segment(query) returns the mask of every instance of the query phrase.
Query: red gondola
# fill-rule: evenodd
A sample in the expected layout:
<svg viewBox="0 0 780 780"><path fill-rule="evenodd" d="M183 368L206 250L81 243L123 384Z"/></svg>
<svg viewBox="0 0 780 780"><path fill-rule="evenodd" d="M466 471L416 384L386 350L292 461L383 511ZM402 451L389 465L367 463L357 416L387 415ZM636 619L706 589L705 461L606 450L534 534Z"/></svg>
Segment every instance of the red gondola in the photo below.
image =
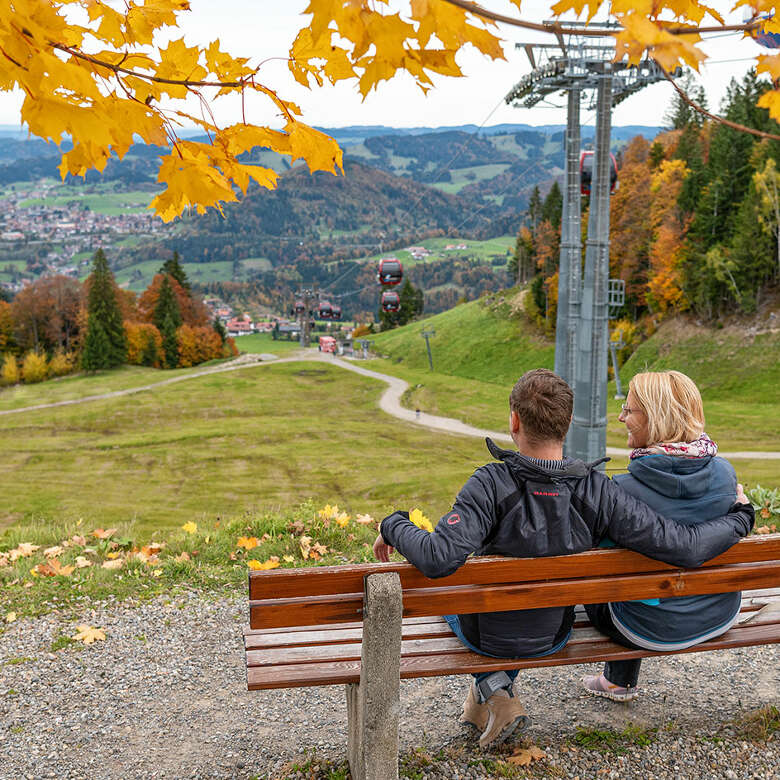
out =
<svg viewBox="0 0 780 780"><path fill-rule="evenodd" d="M386 291L382 293L381 304L382 310L387 313L400 311L400 297L396 292L390 291Z"/></svg>
<svg viewBox="0 0 780 780"><path fill-rule="evenodd" d="M294 312L298 315L302 314L305 310L305 305L303 300L299 299L295 301L294 308Z"/></svg>
<svg viewBox="0 0 780 780"><path fill-rule="evenodd" d="M336 320L340 320L342 315L342 311L340 305L331 305L331 319Z"/></svg>
<svg viewBox="0 0 780 780"><path fill-rule="evenodd" d="M322 319L331 319L332 313L332 308L330 303L326 301L320 301L318 309L318 316Z"/></svg>
<svg viewBox="0 0 780 780"><path fill-rule="evenodd" d="M594 160L594 151L582 151L580 160L581 194L585 195L589 195L591 190L592 175ZM614 156L610 154L611 165L610 168L610 192L614 192L616 188L618 179L618 172L616 160Z"/></svg>
<svg viewBox="0 0 780 780"><path fill-rule="evenodd" d="M395 258L382 258L379 263L377 279L382 286L393 286L398 284L402 281L403 275L403 270L400 261Z"/></svg>

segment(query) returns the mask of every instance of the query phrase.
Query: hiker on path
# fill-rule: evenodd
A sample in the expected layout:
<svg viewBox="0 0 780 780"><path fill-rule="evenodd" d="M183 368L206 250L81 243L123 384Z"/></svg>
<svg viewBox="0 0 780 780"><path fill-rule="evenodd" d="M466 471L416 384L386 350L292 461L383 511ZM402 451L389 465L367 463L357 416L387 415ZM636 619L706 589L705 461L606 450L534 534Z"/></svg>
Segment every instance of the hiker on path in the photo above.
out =
<svg viewBox="0 0 780 780"><path fill-rule="evenodd" d="M620 545L677 566L695 567L728 549L753 528L754 512L740 488L727 515L689 526L661 516L618 487L601 472L579 460L563 456L562 447L572 417L573 395L569 385L551 371L539 369L525 373L510 394L510 433L518 451L502 450L487 438L488 449L497 461L478 468L458 494L452 510L442 517L432 534L411 523L407 512L396 511L383 520L373 549L378 560L387 561L394 548L428 577L445 577L459 568L471 554L537 557L576 553L591 549L607 537ZM544 656L560 650L568 641L574 620L574 606L445 616L453 631L466 646L483 655L507 658ZM484 749L501 742L528 723L526 711L512 690L518 670L475 674L463 706L462 721L476 726L481 731L480 746Z"/></svg>

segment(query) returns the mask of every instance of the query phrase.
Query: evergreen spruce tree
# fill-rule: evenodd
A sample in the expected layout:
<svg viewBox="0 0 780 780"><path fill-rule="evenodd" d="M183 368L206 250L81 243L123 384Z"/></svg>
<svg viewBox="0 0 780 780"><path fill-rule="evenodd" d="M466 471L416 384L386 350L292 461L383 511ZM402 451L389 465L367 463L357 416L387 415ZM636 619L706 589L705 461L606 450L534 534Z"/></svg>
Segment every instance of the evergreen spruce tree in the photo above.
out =
<svg viewBox="0 0 780 780"><path fill-rule="evenodd" d="M529 203L527 212L530 225L531 228L535 228L541 218L542 210L542 202L538 186L535 185L529 200Z"/></svg>
<svg viewBox="0 0 780 780"><path fill-rule="evenodd" d="M158 301L153 314L154 323L162 336L163 360L165 368L175 368L178 364L179 360L178 345L176 335L176 331L182 324L181 314L177 300L167 275L163 279L159 293Z"/></svg>
<svg viewBox="0 0 780 780"><path fill-rule="evenodd" d="M114 279L103 251L99 249L94 255L92 272L89 281L87 333L85 339L82 363L84 370L91 371L113 368L122 364L126 358L126 336L117 299Z"/></svg>
<svg viewBox="0 0 780 780"><path fill-rule="evenodd" d="M178 252L174 250L172 258L166 261L160 269L160 273L168 274L177 281L189 295L191 292L191 287L183 267L180 262L180 258Z"/></svg>
<svg viewBox="0 0 780 780"><path fill-rule="evenodd" d="M224 345L227 338L227 332L224 326L219 317L215 317L213 324L213 328L215 332L219 335L221 342ZM274 327L275 334L278 333L279 324L277 320ZM274 335L274 339L276 339L278 335Z"/></svg>
<svg viewBox="0 0 780 780"><path fill-rule="evenodd" d="M541 209L541 218L550 222L553 227L556 231L560 229L562 214L563 199L561 190L557 182L554 182L543 203Z"/></svg>

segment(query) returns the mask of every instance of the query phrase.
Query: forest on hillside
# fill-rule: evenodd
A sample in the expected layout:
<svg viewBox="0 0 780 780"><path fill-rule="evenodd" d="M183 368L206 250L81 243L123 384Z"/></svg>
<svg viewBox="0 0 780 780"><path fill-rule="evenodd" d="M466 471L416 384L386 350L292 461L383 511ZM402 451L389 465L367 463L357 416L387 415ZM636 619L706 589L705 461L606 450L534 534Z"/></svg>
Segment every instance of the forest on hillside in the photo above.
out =
<svg viewBox="0 0 780 780"><path fill-rule="evenodd" d="M678 98L670 109L669 129L650 142L640 136L633 139L620 154L619 188L610 199L610 276L625 280L626 300L618 327L631 342L639 337L635 322L646 332L664 315L688 311L705 320L714 322L734 313L750 313L759 308L780 282L780 170L780 141L753 135L705 118ZM519 281L530 281L530 312L549 330L554 328L556 314L561 208L561 191L556 185L544 199L534 191L524 226L520 229L510 271ZM741 82L731 81L721 113L728 120L768 133L780 135L780 126L755 104L772 85L751 72ZM587 200L583 201L583 252L587 222Z"/></svg>

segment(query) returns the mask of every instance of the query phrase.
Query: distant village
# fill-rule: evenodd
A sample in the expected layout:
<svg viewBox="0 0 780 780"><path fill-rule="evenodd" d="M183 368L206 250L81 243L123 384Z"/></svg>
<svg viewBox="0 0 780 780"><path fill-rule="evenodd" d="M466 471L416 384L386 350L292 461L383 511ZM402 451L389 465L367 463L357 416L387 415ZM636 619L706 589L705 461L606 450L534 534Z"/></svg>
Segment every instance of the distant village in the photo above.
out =
<svg viewBox="0 0 780 780"><path fill-rule="evenodd" d="M125 236L150 235L164 228L152 214L123 213L115 215L97 213L80 203L77 194L68 205L39 205L21 206L22 201L44 199L50 194L51 184L41 183L25 190L6 191L0 211L0 253L4 248L13 249L39 244L56 244L59 251L51 251L42 260L43 268L36 268L36 276L59 274L76 278L83 275L81 266L89 266L90 259L73 259L81 252L93 252L99 248L109 246ZM0 283L12 292L19 291L28 281L19 272L17 279ZM7 269L14 276L17 269L13 266ZM2 258L0 260L0 270L4 270Z"/></svg>

